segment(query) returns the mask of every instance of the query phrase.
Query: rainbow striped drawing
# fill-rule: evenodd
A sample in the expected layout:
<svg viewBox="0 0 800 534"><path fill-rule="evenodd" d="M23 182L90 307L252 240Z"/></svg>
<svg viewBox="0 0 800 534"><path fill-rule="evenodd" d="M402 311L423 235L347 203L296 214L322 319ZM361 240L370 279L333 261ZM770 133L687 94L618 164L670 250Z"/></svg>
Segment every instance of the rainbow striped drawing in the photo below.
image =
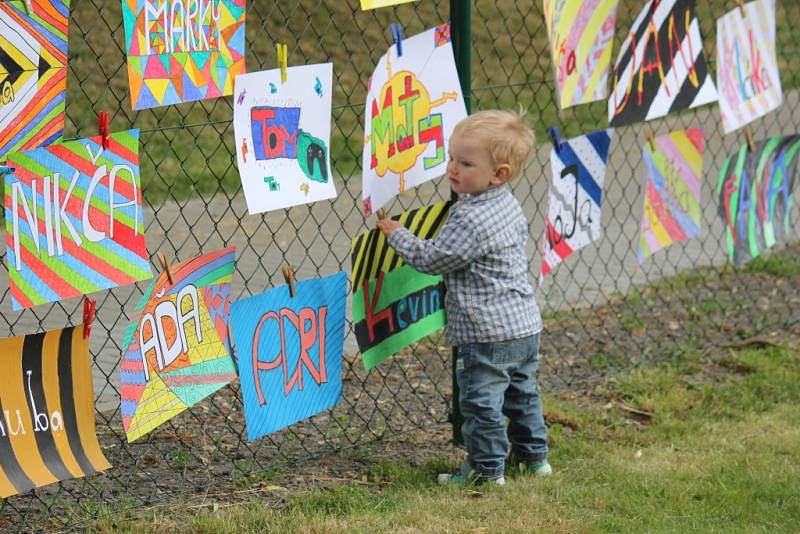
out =
<svg viewBox="0 0 800 534"><path fill-rule="evenodd" d="M8 152L31 149L59 141L63 134L65 114L65 99L67 80L67 43L69 8L69 0L31 0L31 14L22 1L8 1L0 3L0 158L4 158Z"/></svg>
<svg viewBox="0 0 800 534"><path fill-rule="evenodd" d="M5 176L5 213L7 256L13 309L17 310L145 280L152 276L144 239L139 167L139 130L131 130L110 135L108 149L103 149L99 136L56 144L7 155L8 166L17 170Z"/></svg>
<svg viewBox="0 0 800 534"><path fill-rule="evenodd" d="M139 110L233 94L235 76L245 72L245 0L197 0L185 3L162 0L122 0L122 4L132 109Z"/></svg>
<svg viewBox="0 0 800 534"><path fill-rule="evenodd" d="M123 342L124 351L120 369L122 422L129 442L136 440L223 387L237 377L228 339L230 304L230 286L235 266L235 247L230 247L191 259L171 267L172 284L164 272L155 280L144 294L136 309L133 322L126 330Z"/></svg>
<svg viewBox="0 0 800 534"><path fill-rule="evenodd" d="M702 173L704 150L704 132L702 128L690 128L654 138L652 147L648 142L643 148L644 158L647 165L647 174L644 185L643 211L637 260L639 266L654 253L670 245L696 237L701 233L701 205Z"/></svg>
<svg viewBox="0 0 800 534"><path fill-rule="evenodd" d="M612 51L612 47L617 11L619 0L544 0L544 11L555 74L558 102L561 109L604 99L608 96L607 83Z"/></svg>

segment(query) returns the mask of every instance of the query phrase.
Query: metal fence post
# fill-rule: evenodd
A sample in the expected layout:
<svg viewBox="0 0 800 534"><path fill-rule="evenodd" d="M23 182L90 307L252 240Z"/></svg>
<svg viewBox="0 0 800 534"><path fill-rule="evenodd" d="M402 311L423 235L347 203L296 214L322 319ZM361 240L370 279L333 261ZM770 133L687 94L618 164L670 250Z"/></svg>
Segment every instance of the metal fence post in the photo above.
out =
<svg viewBox="0 0 800 534"><path fill-rule="evenodd" d="M456 65L468 114L471 112L471 49L472 45L471 30L471 0L451 0L450 4L451 20L451 32ZM463 419L458 402L459 392L456 377L456 371L457 347L452 348L452 404L450 420L453 426L453 442L458 445L464 445L461 429ZM457 200L457 195L453 192L451 196L451 201Z"/></svg>

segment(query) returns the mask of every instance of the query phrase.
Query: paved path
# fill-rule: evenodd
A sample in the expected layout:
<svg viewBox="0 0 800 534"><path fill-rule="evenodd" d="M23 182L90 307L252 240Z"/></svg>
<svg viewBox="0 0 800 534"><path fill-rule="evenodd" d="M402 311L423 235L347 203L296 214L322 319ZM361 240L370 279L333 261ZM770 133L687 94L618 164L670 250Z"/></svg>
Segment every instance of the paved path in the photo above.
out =
<svg viewBox="0 0 800 534"><path fill-rule="evenodd" d="M169 204L145 212L147 244L151 254L160 251L173 258L185 259L223 246L236 245L238 258L233 297L255 293L283 282L279 267L288 262L296 267L300 278L329 275L339 270L349 271L350 239L375 224L373 218L365 222L359 211L361 182L356 178L344 185L338 182L339 198L259 216L248 216L242 195L229 199L221 194L206 203L201 199ZM641 182L643 174L641 125L617 129L612 143L610 168L606 178L603 218L606 238L566 259L544 282L537 294L544 312L602 303L616 293L625 293L630 288L693 267L726 262L723 227L716 214L717 204L713 191L721 163L744 141L743 134L718 137L719 115L716 106L707 106L700 111L647 123L658 135L686 127L702 125L715 136L707 141L703 197L704 211L703 236L656 254L640 269L635 268L641 205ZM145 284L94 295L98 300L98 316L91 343L96 365L94 377L99 409L115 408L118 404L116 365L120 357L122 333ZM75 299L49 307L44 306L19 314L11 311L6 276L0 277L1 308L4 320L0 322L0 337L63 327L71 320L80 321L80 301ZM549 168L549 145L541 142L528 174L515 185L515 191L531 219L532 237L529 247L532 256L538 258L535 249L541 239ZM779 112L768 117L769 130L760 121L754 131L756 138L797 132L800 121L800 92L791 92ZM391 208L391 214L420 205L420 199L445 198L450 194L445 184L428 184L404 195ZM348 333L346 351L356 353L353 332ZM538 261L531 268L533 278L538 275Z"/></svg>

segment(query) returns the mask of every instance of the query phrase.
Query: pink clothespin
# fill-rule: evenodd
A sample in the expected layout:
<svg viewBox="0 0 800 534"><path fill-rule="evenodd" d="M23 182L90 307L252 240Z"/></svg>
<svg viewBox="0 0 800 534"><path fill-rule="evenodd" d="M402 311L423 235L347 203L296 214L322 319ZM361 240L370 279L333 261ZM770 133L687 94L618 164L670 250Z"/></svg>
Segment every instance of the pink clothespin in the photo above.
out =
<svg viewBox="0 0 800 534"><path fill-rule="evenodd" d="M83 311L83 338L86 339L90 336L96 309L96 301L92 300L85 296L83 303L84 304Z"/></svg>
<svg viewBox="0 0 800 534"><path fill-rule="evenodd" d="M101 144L104 149L108 149L110 132L109 131L109 116L108 112L102 111L98 113L98 132L101 137Z"/></svg>

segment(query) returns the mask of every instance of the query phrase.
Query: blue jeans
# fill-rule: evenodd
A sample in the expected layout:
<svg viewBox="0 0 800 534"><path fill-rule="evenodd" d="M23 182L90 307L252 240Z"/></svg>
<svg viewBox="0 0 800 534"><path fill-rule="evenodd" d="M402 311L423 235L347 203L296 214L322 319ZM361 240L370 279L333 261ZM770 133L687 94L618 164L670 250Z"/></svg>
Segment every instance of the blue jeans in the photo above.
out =
<svg viewBox="0 0 800 534"><path fill-rule="evenodd" d="M499 342L471 343L458 347L456 370L460 407L464 420L462 432L468 456L465 466L475 470L476 474L487 479L496 479L503 475L509 442L513 457L530 465L546 461L548 452L546 428L536 378L539 362L539 333L523 338ZM504 416L510 420L506 428Z"/></svg>

